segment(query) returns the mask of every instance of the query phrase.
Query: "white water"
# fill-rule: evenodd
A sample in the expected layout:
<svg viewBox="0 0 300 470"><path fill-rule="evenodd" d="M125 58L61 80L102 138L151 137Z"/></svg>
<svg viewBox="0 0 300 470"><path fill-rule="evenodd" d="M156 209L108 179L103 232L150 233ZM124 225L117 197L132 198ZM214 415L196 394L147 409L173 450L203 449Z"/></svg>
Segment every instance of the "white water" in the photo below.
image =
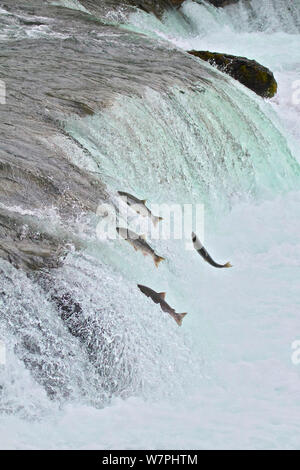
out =
<svg viewBox="0 0 300 470"><path fill-rule="evenodd" d="M183 10L194 18L194 34L188 36L173 16L165 27L159 26L155 32L173 41L178 47L221 50L254 58L271 67L279 83L279 94L268 105L238 85L232 92L226 81L222 85L222 102L210 94L204 98L175 94L160 101L160 113L155 95L149 95L143 109L136 100L123 100L107 113L85 123L70 122L68 130L89 149L112 189L125 189L158 202L205 202L207 206L205 237L207 247L217 260L232 261L234 268L230 270L215 270L204 263L196 253L183 250L183 242L157 242L157 247L169 260L156 271L149 258L145 260L124 243L116 241L99 246L91 239L86 257L70 256L65 267L57 272L57 281L69 278L69 283L91 315L100 303L114 336L130 330L131 334L123 338L128 352L124 359L138 356L130 398L116 398L101 410L90 405L99 398L94 375L76 341L66 337L42 293L19 273L13 273L19 290L11 302L23 295L30 305L28 321L33 321L35 307L45 332L56 332L56 341L63 341L71 359L63 362L66 373L63 378L66 386L73 388L71 398L59 405L51 401L14 354L14 344L8 344L8 367L3 379L6 384L1 404L5 411L10 407L15 413L2 416L0 423L1 448L95 448L99 449L242 448L299 448L300 408L299 398L300 368L291 362L291 343L299 337L299 280L300 263L299 218L300 196L294 176L297 171L287 148L287 142L294 157L299 159L299 107L291 102L292 82L299 79L299 33L288 34L285 21L279 22L277 15L268 25L268 33L258 32L257 19L251 23L245 9L234 6L225 12L187 2ZM136 282L148 285L158 291L167 291L167 299L176 310L189 312L181 329L135 289ZM237 152L242 163L248 151L252 157L252 163L239 167L232 178L230 158ZM200 127L209 107L215 108L209 116L217 136L207 136L207 121ZM222 150L227 165L222 166L222 159L210 169L209 150L214 149L216 159ZM149 17L138 15L139 28L149 28ZM231 21L239 12L244 21L233 29ZM126 167L122 163L129 150L131 157ZM4 263L0 266L6 272L14 270ZM198 154L205 160L199 171ZM11 336L2 329L1 334L6 341ZM240 99L239 120L234 116ZM198 103L204 104L206 109L197 111ZM167 125L171 127L169 136L164 136ZM86 403L77 397L87 394ZM222 127L217 118L227 120ZM84 393L81 381L89 388ZM276 128L263 116L268 115ZM284 139L276 129L283 129ZM122 140L128 147L122 148Z"/></svg>

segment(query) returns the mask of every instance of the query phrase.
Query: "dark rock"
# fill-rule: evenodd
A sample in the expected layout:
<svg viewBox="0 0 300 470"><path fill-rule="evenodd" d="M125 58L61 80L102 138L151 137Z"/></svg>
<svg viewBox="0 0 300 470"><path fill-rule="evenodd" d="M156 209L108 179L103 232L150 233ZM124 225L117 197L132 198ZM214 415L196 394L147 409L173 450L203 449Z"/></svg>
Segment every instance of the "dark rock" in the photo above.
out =
<svg viewBox="0 0 300 470"><path fill-rule="evenodd" d="M180 7L183 3L186 0L124 0L124 2L142 9L148 12L151 12L157 14L161 14L164 10L169 9L173 7Z"/></svg>
<svg viewBox="0 0 300 470"><path fill-rule="evenodd" d="M208 2L212 4L216 7L223 7L232 4L236 3L240 0L205 0Z"/></svg>
<svg viewBox="0 0 300 470"><path fill-rule="evenodd" d="M263 66L254 60L250 60L244 57L235 56L226 54L206 51L196 51L189 51L189 53L206 61L213 65L217 66L217 68L230 75L244 85L252 90L257 94L265 98L271 98L277 93L277 83L272 72L267 68Z"/></svg>

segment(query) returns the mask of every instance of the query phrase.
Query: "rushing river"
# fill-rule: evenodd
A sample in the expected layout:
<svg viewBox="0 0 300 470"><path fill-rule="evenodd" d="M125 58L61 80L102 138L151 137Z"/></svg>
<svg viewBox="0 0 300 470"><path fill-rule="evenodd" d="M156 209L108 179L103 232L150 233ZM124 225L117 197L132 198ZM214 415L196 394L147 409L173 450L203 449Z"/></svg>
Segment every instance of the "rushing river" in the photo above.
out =
<svg viewBox="0 0 300 470"><path fill-rule="evenodd" d="M110 10L109 2L31 0L25 3L11 0L0 6L1 80L6 83L6 104L1 104L0 141L0 342L7 358L0 368L0 448L119 449L300 448L300 366L292 362L292 343L300 337L299 311L300 230L300 1L244 0L223 9L187 0L179 10L166 13L161 21L145 12ZM195 251L186 249L188 239L152 240L156 251L166 259L156 271L152 260L136 252L123 240L98 240L99 204L118 204L117 190L127 191L153 204L203 205L205 244L217 260L232 261L233 269L215 270L201 260ZM278 82L278 94L268 102L212 67L184 52L193 49L223 52L253 58L272 70ZM179 312L188 312L181 328L138 290L136 284L144 284L159 292L167 292L166 300Z"/></svg>

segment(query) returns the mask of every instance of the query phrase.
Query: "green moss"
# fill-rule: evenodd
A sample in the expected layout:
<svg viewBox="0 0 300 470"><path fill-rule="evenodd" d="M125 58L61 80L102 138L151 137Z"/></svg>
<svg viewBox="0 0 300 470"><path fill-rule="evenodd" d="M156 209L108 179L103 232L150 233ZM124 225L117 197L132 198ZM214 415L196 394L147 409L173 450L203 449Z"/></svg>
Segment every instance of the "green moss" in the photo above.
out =
<svg viewBox="0 0 300 470"><path fill-rule="evenodd" d="M271 98L277 93L277 84L271 71L265 67L253 60L250 60L244 57L238 57L226 54L207 51L190 51L191 54L200 58L216 66L225 73L227 73L247 87L251 89L260 96Z"/></svg>
<svg viewBox="0 0 300 470"><path fill-rule="evenodd" d="M267 73L267 72L260 70L259 69L256 73L257 77L257 79L264 83L267 83L269 81L269 77Z"/></svg>
<svg viewBox="0 0 300 470"><path fill-rule="evenodd" d="M242 65L239 69L239 73L247 80L249 80L250 79L252 74L250 70L246 65Z"/></svg>
<svg viewBox="0 0 300 470"><path fill-rule="evenodd" d="M277 92L278 86L277 87L277 82L274 80L271 84L268 91L268 97L270 98L274 96Z"/></svg>

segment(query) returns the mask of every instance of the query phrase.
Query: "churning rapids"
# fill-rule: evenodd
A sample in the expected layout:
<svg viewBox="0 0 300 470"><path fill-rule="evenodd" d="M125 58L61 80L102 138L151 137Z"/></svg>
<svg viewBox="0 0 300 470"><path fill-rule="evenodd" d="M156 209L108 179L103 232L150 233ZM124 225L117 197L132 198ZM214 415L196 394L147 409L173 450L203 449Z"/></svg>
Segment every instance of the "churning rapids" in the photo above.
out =
<svg viewBox="0 0 300 470"><path fill-rule="evenodd" d="M292 343L299 338L300 208L300 0L246 0L218 9L202 0L198 3L187 0L180 9L167 11L161 19L132 7L118 6L118 0L27 0L6 0L0 3L0 81L6 89L6 100L0 106L0 342L7 358L0 368L0 448L105 449L300 448L300 366L292 362ZM186 240L155 240L152 246L166 259L157 270L149 258L143 257L122 240L99 240L97 236L98 206L102 203L116 204L117 190L127 191L154 204L203 204L205 208L205 243L217 259L230 260L234 266L231 270L215 270L202 261L195 251L186 250ZM279 86L278 94L267 102L228 76L184 51L192 49L217 51L254 58L273 71ZM181 328L137 288L137 283L149 286L157 292L167 291L167 301L179 312L188 312Z"/></svg>

